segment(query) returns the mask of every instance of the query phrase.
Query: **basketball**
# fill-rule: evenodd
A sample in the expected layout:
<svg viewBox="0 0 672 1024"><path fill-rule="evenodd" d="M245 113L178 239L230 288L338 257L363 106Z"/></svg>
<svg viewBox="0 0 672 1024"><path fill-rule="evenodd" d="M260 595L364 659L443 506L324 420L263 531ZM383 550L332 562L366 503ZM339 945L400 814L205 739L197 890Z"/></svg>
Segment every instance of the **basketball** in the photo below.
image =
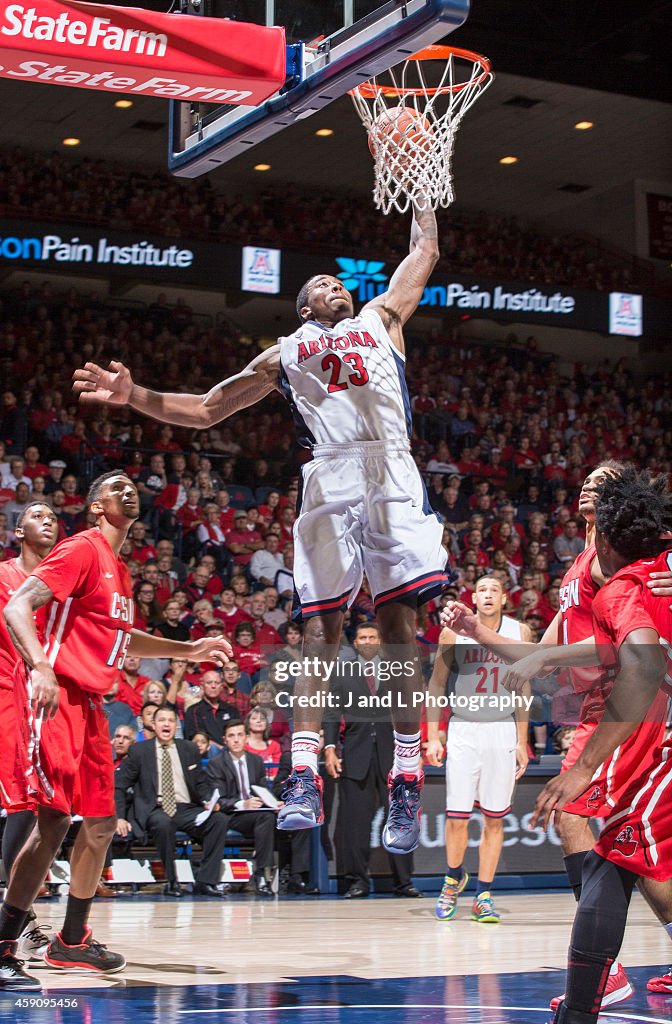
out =
<svg viewBox="0 0 672 1024"><path fill-rule="evenodd" d="M427 152L431 144L432 129L428 120L413 109L402 105L385 110L373 121L368 134L368 145L372 156L376 156L377 147L382 145L386 153L405 163L409 161L412 155L418 151Z"/></svg>

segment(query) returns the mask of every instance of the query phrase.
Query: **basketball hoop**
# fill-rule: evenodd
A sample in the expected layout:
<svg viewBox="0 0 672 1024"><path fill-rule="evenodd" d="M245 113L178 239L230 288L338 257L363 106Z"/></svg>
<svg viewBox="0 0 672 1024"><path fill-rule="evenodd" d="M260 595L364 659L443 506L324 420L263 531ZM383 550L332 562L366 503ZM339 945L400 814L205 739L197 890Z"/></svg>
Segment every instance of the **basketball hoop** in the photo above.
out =
<svg viewBox="0 0 672 1024"><path fill-rule="evenodd" d="M374 200L376 207L386 215L393 207L403 214L413 202L419 209L448 207L454 199L451 165L455 136L464 115L494 78L489 60L475 52L441 45L431 45L409 57L402 65L386 72L387 82L379 76L356 87L351 93L356 110L369 135L370 147L374 156Z"/></svg>

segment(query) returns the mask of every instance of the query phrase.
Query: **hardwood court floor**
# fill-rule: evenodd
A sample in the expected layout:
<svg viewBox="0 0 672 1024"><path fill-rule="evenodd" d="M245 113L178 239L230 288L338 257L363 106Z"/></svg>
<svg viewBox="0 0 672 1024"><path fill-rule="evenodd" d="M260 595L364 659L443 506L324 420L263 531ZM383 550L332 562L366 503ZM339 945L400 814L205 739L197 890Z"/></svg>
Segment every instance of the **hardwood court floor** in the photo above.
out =
<svg viewBox="0 0 672 1024"><path fill-rule="evenodd" d="M227 1021L281 1024L288 1018L295 1024L352 1024L357 1021L415 1022L548 1022L552 1015L544 1011L550 997L562 990L566 952L575 904L570 894L498 896L502 924L487 927L469 921L471 898L461 897L456 918L448 924L434 920L432 897L414 901L386 897L348 902L335 898L257 900L253 897L232 897L224 901L130 897L95 904L92 922L97 939L124 953L129 964L123 973L105 978L36 970L45 985L43 996L55 1002L76 994L79 1008L33 1006L21 1016L9 995L0 996L0 1020L97 1024L160 1022L164 1024L193 1024L203 1014L203 1023ZM634 897L622 958L637 974L636 999L615 1008L605 1021L672 1021L672 996L647 999L645 979L671 960L669 941L638 894ZM39 903L40 922L46 929L60 925L66 901Z"/></svg>

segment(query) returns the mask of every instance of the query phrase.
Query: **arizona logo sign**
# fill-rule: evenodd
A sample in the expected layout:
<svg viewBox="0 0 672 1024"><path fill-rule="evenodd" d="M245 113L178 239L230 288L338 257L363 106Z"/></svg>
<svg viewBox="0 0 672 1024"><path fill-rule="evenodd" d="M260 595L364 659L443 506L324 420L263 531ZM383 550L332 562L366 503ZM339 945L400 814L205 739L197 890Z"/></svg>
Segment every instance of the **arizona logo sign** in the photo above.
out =
<svg viewBox="0 0 672 1024"><path fill-rule="evenodd" d="M32 4L0 1L0 77L117 92L216 103L258 105L273 94L285 83L285 29L274 27L269 28L230 20L159 13L137 8L124 8L79 2L60 3L55 0L40 0Z"/></svg>

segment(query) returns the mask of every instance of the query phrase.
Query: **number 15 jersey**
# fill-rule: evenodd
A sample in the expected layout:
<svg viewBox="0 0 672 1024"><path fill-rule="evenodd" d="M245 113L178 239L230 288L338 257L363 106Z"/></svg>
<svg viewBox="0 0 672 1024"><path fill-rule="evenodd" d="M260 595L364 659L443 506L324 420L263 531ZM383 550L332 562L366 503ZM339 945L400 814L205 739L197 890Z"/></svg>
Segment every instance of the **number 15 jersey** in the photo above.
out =
<svg viewBox="0 0 672 1024"><path fill-rule="evenodd" d="M394 346L377 311L369 309L330 328L313 321L306 321L291 335L279 338L281 363L280 387L292 410L300 441L305 447L326 444L347 444L351 442L398 440L411 434L411 412L405 373L405 358Z"/></svg>
<svg viewBox="0 0 672 1024"><path fill-rule="evenodd" d="M45 653L58 678L68 680L84 690L102 694L110 692L121 668L131 636L134 614L130 574L123 560L117 557L99 529L93 528L62 541L31 574L42 580L52 591L55 599L46 607Z"/></svg>

